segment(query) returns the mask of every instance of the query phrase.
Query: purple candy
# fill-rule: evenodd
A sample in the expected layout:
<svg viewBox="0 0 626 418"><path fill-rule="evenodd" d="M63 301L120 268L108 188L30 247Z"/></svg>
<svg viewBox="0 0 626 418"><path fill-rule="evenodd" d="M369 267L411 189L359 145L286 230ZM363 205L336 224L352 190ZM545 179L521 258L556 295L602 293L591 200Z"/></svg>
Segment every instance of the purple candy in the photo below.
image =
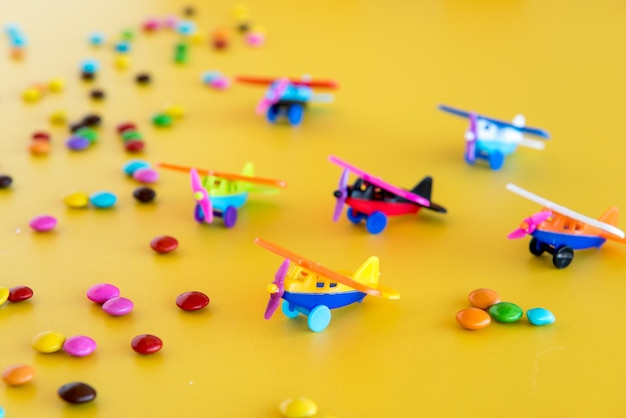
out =
<svg viewBox="0 0 626 418"><path fill-rule="evenodd" d="M57 223L57 219L51 216L47 215L41 215L32 219L29 224L31 228L39 232L43 232L48 231L54 228Z"/></svg>
<svg viewBox="0 0 626 418"><path fill-rule="evenodd" d="M132 301L126 298L120 297L115 297L108 300L102 305L102 309L109 314L113 316L121 316L125 315L129 313L133 310L134 305Z"/></svg>
<svg viewBox="0 0 626 418"><path fill-rule="evenodd" d="M63 350L69 354L76 357L81 357L86 356L94 352L97 346L95 341L89 337L85 336L74 336L69 338L64 342L63 346Z"/></svg>
<svg viewBox="0 0 626 418"><path fill-rule="evenodd" d="M89 288L87 292L87 298L92 301L99 304L103 304L110 299L115 298L120 296L120 290L116 286L105 283L97 284Z"/></svg>
<svg viewBox="0 0 626 418"><path fill-rule="evenodd" d="M77 136L71 136L66 142L67 147L72 150L77 151L83 150L89 147L91 143L88 138Z"/></svg>
<svg viewBox="0 0 626 418"><path fill-rule="evenodd" d="M159 174L156 170L149 168L140 168L135 170L132 175L134 179L142 183L152 183L156 182L159 178Z"/></svg>

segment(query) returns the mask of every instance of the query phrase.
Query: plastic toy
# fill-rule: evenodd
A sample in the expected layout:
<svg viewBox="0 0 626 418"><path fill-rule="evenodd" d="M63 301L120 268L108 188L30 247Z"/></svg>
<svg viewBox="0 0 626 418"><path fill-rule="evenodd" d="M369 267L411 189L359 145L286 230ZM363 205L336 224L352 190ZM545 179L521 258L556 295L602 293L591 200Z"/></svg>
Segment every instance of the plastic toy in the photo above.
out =
<svg viewBox="0 0 626 418"><path fill-rule="evenodd" d="M281 180L253 177L254 168L251 163L246 164L241 175L222 173L210 170L200 169L164 163L158 163L158 167L190 173L191 185L196 206L194 212L194 217L197 222L211 224L215 216L222 218L226 227L230 228L235 225L237 218L237 209L243 206L246 202L250 192L263 193L275 193L277 188L286 187L286 182ZM205 176L204 181L200 180L200 174Z"/></svg>
<svg viewBox="0 0 626 418"><path fill-rule="evenodd" d="M523 220L519 228L513 231L508 235L508 239L518 239L528 235L532 236L529 247L532 254L538 256L546 252L552 254L554 267L565 268L572 262L575 250L594 248L599 248L609 239L625 243L624 232L617 228L618 208L614 207L609 208L596 220L575 212L525 190L513 184L507 184L506 188L517 194L543 206L542 211L534 214Z"/></svg>
<svg viewBox="0 0 626 418"><path fill-rule="evenodd" d="M275 79L243 76L239 76L234 79L239 82L261 85L269 85L268 89L256 108L256 112L260 114L265 113L268 121L272 123L276 122L279 116L286 116L292 126L300 125L303 117L305 105L310 102L332 102L333 98L332 94L322 94L313 92L312 88L325 88L334 89L338 87L337 83L333 81L323 80L312 80L305 77L299 80L283 78Z"/></svg>
<svg viewBox="0 0 626 418"><path fill-rule="evenodd" d="M399 299L399 293L392 289L384 287L378 284L379 274L379 261L377 257L370 257L350 276L329 269L300 255L259 238L255 238L255 243L285 259L276 272L274 281L268 286L270 297L264 315L265 319L270 319L283 299L282 310L286 317L294 318L301 314L307 315L308 328L316 333L326 329L331 319L331 309L342 307L357 302L361 302L366 295L370 295L390 299Z"/></svg>
<svg viewBox="0 0 626 418"><path fill-rule="evenodd" d="M334 222L338 220L346 203L349 207L347 217L352 223L358 224L364 219L368 233L377 234L383 231L387 223L387 216L392 216L416 213L423 207L441 213L447 213L445 208L430 201L433 181L431 177L427 176L410 191L398 188L347 163L331 155L328 159L344 169L340 178L338 188L334 193L336 201L333 217ZM352 186L347 185L350 171L359 177Z"/></svg>
<svg viewBox="0 0 626 418"><path fill-rule="evenodd" d="M487 160L492 170L499 170L503 165L505 156L515 153L518 145L541 150L545 147L544 141L527 138L524 134L532 135L545 139L549 139L549 133L540 129L525 126L525 119L523 115L517 115L512 122L508 122L495 119L474 113L461 110L440 104L439 109L446 112L469 119L470 123L469 127L465 134L466 143L465 154L465 161L472 166L479 159Z"/></svg>

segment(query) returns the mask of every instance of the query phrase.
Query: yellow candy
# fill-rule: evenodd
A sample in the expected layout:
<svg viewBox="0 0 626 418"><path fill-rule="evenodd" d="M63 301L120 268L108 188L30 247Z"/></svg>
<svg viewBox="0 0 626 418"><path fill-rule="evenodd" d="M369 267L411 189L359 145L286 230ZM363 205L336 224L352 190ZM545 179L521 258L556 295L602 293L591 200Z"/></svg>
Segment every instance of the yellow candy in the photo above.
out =
<svg viewBox="0 0 626 418"><path fill-rule="evenodd" d="M115 57L114 63L115 67L121 70L123 70L127 69L130 65L130 60L128 56L124 55L119 55Z"/></svg>
<svg viewBox="0 0 626 418"><path fill-rule="evenodd" d="M282 402L279 408L284 417L289 418L304 418L314 416L317 412L317 406L312 400L302 397L297 398L289 399Z"/></svg>
<svg viewBox="0 0 626 418"><path fill-rule="evenodd" d="M61 110L57 110L51 114L49 119L51 124L57 125L61 125L66 123L67 119L67 115L65 111Z"/></svg>
<svg viewBox="0 0 626 418"><path fill-rule="evenodd" d="M32 347L37 351L43 353L53 353L58 351L62 348L66 338L63 334L53 331L45 331L38 334L33 338L32 343Z"/></svg>
<svg viewBox="0 0 626 418"><path fill-rule="evenodd" d="M28 88L30 89L26 89L23 93L23 97L24 101L29 102L35 102L41 99L42 95L42 93L40 89L34 88Z"/></svg>
<svg viewBox="0 0 626 418"><path fill-rule="evenodd" d="M85 193L80 192L76 192L69 195L64 198L64 202L68 207L73 208L86 208L89 204L89 196Z"/></svg>
<svg viewBox="0 0 626 418"><path fill-rule="evenodd" d="M48 83L48 89L53 92L61 92L63 91L65 87L65 83L64 79L60 78L55 78Z"/></svg>
<svg viewBox="0 0 626 418"><path fill-rule="evenodd" d="M4 304L7 301L10 294L9 288L4 287L0 287L0 305Z"/></svg>
<svg viewBox="0 0 626 418"><path fill-rule="evenodd" d="M179 105L173 105L168 107L165 111L166 114L173 118L179 119L183 117L185 113L185 108Z"/></svg>
<svg viewBox="0 0 626 418"><path fill-rule="evenodd" d="M207 34L200 31L196 31L195 33L191 34L188 38L192 44L198 45L204 43L207 37Z"/></svg>

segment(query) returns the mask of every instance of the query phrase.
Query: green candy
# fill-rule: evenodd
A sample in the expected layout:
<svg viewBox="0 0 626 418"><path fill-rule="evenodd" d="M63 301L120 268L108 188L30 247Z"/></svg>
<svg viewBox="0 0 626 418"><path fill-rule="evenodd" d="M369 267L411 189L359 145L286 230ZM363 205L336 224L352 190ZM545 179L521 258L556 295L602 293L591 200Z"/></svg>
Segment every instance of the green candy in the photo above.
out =
<svg viewBox="0 0 626 418"><path fill-rule="evenodd" d="M172 124L172 119L169 115L160 113L153 116L152 121L154 125L161 127L171 126Z"/></svg>
<svg viewBox="0 0 626 418"><path fill-rule="evenodd" d="M75 132L75 136L83 137L84 138L88 139L90 143L93 143L97 141L98 137L97 133L93 129L87 128L81 128Z"/></svg>
<svg viewBox="0 0 626 418"><path fill-rule="evenodd" d="M131 140L139 140L143 139L141 135L136 131L131 130L127 130L123 132L122 132L121 136L124 142L127 142Z"/></svg>
<svg viewBox="0 0 626 418"><path fill-rule="evenodd" d="M188 52L188 45L185 43L177 43L175 46L175 53L178 54L183 54L187 52Z"/></svg>
<svg viewBox="0 0 626 418"><path fill-rule="evenodd" d="M518 321L523 315L523 310L518 306L512 303L506 302L501 302L491 306L488 311L492 318L499 322L506 323L510 323Z"/></svg>
<svg viewBox="0 0 626 418"><path fill-rule="evenodd" d="M120 34L120 36L123 40L128 41L130 42L134 40L135 36L135 34L133 30L129 29L124 29Z"/></svg>
<svg viewBox="0 0 626 418"><path fill-rule="evenodd" d="M174 62L176 63L183 64L187 62L187 59L188 57L186 52L176 52L174 56Z"/></svg>

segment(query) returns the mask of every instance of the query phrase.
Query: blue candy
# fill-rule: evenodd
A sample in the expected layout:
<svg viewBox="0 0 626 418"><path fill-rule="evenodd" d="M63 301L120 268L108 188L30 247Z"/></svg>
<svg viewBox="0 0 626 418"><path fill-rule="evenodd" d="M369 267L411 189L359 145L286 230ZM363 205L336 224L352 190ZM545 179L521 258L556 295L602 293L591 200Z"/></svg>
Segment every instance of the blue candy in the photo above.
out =
<svg viewBox="0 0 626 418"><path fill-rule="evenodd" d="M208 71L202 74L202 82L205 84L209 84L213 82L215 80L222 77L221 73L217 71Z"/></svg>
<svg viewBox="0 0 626 418"><path fill-rule="evenodd" d="M102 45L104 42L105 38L104 34L103 34L99 32L92 32L89 36L89 41L92 45L97 46Z"/></svg>
<svg viewBox="0 0 626 418"><path fill-rule="evenodd" d="M89 200L92 205L97 208L109 208L116 204L117 199L116 195L110 192L104 191L99 191L101 192L96 192L90 195Z"/></svg>
<svg viewBox="0 0 626 418"><path fill-rule="evenodd" d="M137 169L148 168L151 166L148 162L140 160L130 160L124 165L123 170L127 175L132 176Z"/></svg>
<svg viewBox="0 0 626 418"><path fill-rule="evenodd" d="M95 73L99 68L99 63L97 60L93 59L87 59L82 62L81 68L83 72L88 73Z"/></svg>
<svg viewBox="0 0 626 418"><path fill-rule="evenodd" d="M122 41L120 42L118 42L115 46L115 50L118 52L122 53L126 53L130 51L130 45L128 42Z"/></svg>
<svg viewBox="0 0 626 418"><path fill-rule="evenodd" d="M555 322L555 317L553 313L546 309L542 308L534 308L527 311L526 314L529 321L532 325L538 326L551 324Z"/></svg>
<svg viewBox="0 0 626 418"><path fill-rule="evenodd" d="M187 20L182 20L177 23L176 31L177 30L180 34L185 35L189 35L194 34L196 30L196 26L195 23Z"/></svg>
<svg viewBox="0 0 626 418"><path fill-rule="evenodd" d="M91 143L88 138L87 138L80 136L71 136L66 142L67 147L72 150L76 151L80 151L85 149L89 147Z"/></svg>

